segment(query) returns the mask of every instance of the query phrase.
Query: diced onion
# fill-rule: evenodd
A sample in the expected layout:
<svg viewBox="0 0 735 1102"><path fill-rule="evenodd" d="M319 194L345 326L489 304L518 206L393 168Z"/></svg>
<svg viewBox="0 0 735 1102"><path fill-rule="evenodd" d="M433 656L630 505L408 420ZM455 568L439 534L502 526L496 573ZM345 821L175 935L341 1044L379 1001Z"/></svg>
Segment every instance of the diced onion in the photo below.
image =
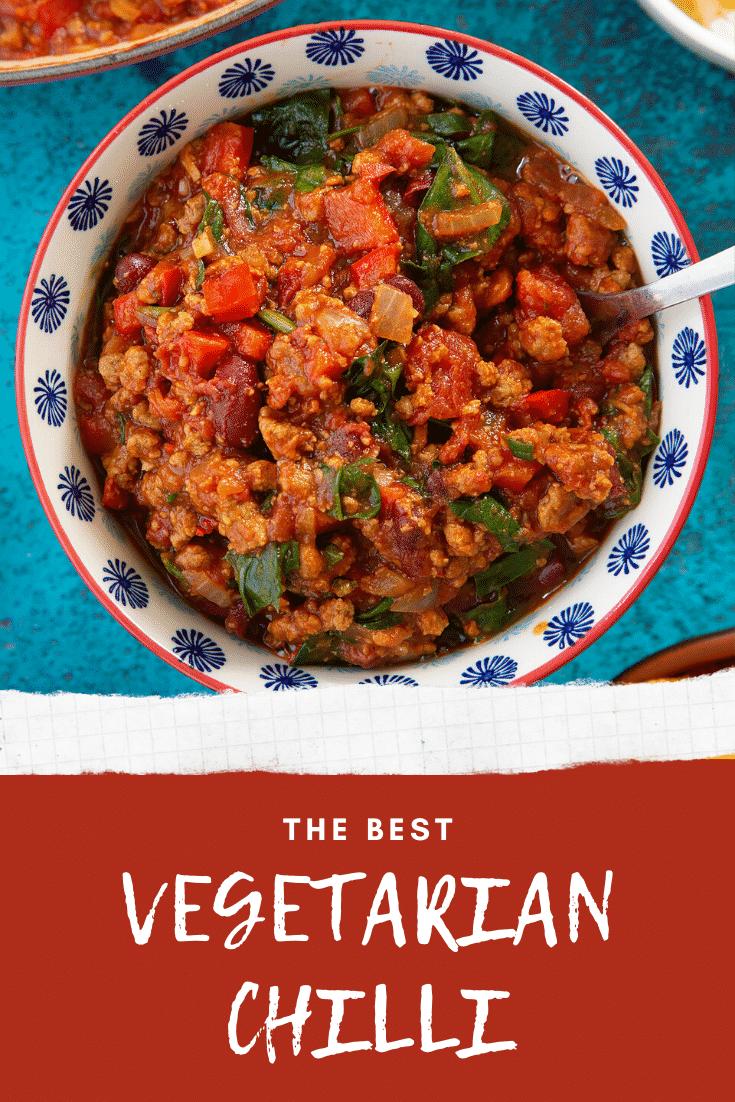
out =
<svg viewBox="0 0 735 1102"><path fill-rule="evenodd" d="M377 285L369 323L372 333L380 339L388 339L404 345L410 343L413 333L413 323L417 315L411 297L404 292L385 283Z"/></svg>
<svg viewBox="0 0 735 1102"><path fill-rule="evenodd" d="M435 235L442 238L461 238L483 230L495 225L500 221L503 209L501 202L497 200L489 200L484 203L451 211L439 211L435 214L433 227Z"/></svg>
<svg viewBox="0 0 735 1102"><path fill-rule="evenodd" d="M416 588L393 602L390 610L397 613L412 613L416 614L430 610L435 606L437 596L441 582L437 580Z"/></svg>
<svg viewBox="0 0 735 1102"><path fill-rule="evenodd" d="M183 579L189 588L191 594L201 597L222 608L228 608L231 602L231 592L222 585L214 582L205 572L182 569Z"/></svg>
<svg viewBox="0 0 735 1102"><path fill-rule="evenodd" d="M375 144L381 138L392 130L405 128L408 122L408 113L405 108L397 107L373 118L371 122L358 131L356 135L356 141L361 150Z"/></svg>

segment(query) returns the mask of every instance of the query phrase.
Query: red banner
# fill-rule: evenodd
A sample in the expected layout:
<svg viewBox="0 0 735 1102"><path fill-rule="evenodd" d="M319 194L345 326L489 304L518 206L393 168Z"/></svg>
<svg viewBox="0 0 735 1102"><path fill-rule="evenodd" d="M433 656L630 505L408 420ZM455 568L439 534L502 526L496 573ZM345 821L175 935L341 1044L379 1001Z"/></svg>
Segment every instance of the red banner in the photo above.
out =
<svg viewBox="0 0 735 1102"><path fill-rule="evenodd" d="M515 1099L702 1099L725 1097L732 1080L733 888L732 866L733 770L727 762L701 762L596 766L537 774L452 777L302 777L267 774L231 774L196 777L21 777L5 783L1 818L4 840L3 1095L14 1100L122 1099L422 1099L468 1097Z"/></svg>

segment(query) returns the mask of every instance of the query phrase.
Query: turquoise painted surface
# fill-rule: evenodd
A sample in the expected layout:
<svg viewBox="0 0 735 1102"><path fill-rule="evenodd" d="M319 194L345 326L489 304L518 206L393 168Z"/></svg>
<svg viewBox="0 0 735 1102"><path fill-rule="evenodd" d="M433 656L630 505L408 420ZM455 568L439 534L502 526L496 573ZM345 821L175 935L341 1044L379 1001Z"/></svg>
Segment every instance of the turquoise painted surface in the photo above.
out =
<svg viewBox="0 0 735 1102"><path fill-rule="evenodd" d="M44 227L60 195L80 164L123 114L159 84L210 53L257 34L317 20L386 17L383 2L300 2L279 6L233 32L147 64L75 80L0 91L2 165L3 251L0 302L0 431L4 445L0 495L0 686L31 691L66 691L170 695L193 691L195 683L151 654L108 615L86 589L61 550L37 501L23 455L14 406L13 373L15 330L25 278ZM464 30L515 51L559 74L588 95L632 137L660 173L685 216L701 256L730 245L735 237L733 134L735 79L669 39L633 2L569 0L523 5L507 0L456 0L451 18L438 0L406 0L394 14L402 19ZM735 296L731 289L714 296L721 359L720 408L708 469L692 514L664 567L638 601L606 635L550 679L558 683L586 677L606 681L637 660L683 638L735 624Z"/></svg>

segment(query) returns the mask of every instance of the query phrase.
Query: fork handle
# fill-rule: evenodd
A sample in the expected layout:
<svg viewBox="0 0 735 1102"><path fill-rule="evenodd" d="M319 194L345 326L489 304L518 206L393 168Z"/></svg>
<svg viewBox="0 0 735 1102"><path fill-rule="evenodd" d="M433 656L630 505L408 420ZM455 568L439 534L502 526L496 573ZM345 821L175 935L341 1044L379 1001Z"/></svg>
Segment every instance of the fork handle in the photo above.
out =
<svg viewBox="0 0 735 1102"><path fill-rule="evenodd" d="M735 283L735 246L732 246L708 258L685 267L679 271L641 289L645 294L641 294L641 305L646 307L646 313L638 316L646 316L667 307L705 295Z"/></svg>

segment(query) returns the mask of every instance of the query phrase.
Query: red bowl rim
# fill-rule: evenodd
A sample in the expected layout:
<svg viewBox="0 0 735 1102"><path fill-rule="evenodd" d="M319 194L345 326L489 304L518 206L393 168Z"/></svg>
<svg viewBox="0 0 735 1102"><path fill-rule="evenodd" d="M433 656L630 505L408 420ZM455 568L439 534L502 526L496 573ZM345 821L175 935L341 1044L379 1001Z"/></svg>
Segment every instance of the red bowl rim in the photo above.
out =
<svg viewBox="0 0 735 1102"><path fill-rule="evenodd" d="M691 234L674 200L653 166L618 125L575 88L540 66L504 48L463 33L419 24L365 19L308 24L272 32L232 46L193 65L158 88L127 113L89 155L64 192L39 243L25 289L19 319L16 349L16 396L22 442L36 491L53 529L70 561L97 599L123 627L160 658L194 680L218 692L231 692L233 688L186 665L125 617L83 565L59 523L39 472L31 439L25 404L24 373L24 342L33 289L49 243L74 191L78 188L101 154L121 132L158 100L163 92L175 89L191 77L247 49L331 29L382 30L460 42L514 64L547 81L593 116L615 136L645 173L667 209L694 263L699 259ZM709 295L700 299L710 367L706 375L705 419L687 489L666 534L645 569L628 591L580 640L530 672L515 679L510 685L529 685L555 672L598 639L632 604L651 581L671 549L691 509L702 480L714 430L717 408L718 357L714 313Z"/></svg>

